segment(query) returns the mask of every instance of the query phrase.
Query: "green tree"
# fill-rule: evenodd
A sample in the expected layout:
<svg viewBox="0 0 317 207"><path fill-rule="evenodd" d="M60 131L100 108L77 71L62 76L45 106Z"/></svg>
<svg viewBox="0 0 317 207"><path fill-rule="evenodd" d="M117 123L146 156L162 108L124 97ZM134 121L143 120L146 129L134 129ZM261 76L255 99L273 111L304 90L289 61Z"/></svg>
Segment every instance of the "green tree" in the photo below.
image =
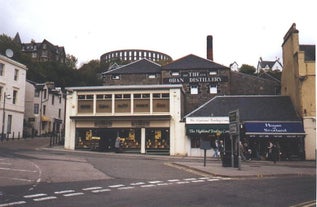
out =
<svg viewBox="0 0 317 207"><path fill-rule="evenodd" d="M254 75L256 71L256 68L253 66L245 64L241 64L243 65L239 68L239 72L247 74Z"/></svg>
<svg viewBox="0 0 317 207"><path fill-rule="evenodd" d="M65 63L69 68L76 69L76 65L78 61L78 60L75 56L68 54L66 56Z"/></svg>
<svg viewBox="0 0 317 207"><path fill-rule="evenodd" d="M104 71L102 71L102 67L100 65L100 61L98 60L91 60L86 64L82 65L78 70L79 74L81 78L81 83L84 85L91 85L89 86L98 85L102 85L102 81L97 75Z"/></svg>

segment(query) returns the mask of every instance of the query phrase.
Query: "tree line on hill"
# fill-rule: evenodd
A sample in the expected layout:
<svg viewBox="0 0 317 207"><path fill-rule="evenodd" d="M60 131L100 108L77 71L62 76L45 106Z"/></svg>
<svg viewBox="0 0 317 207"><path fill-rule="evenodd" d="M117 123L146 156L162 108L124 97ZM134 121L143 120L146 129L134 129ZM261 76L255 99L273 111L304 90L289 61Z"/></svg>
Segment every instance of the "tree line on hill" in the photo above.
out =
<svg viewBox="0 0 317 207"><path fill-rule="evenodd" d="M32 61L31 57L21 51L21 45L17 44L10 36L3 34L0 37L0 54L5 55L6 50L9 49L13 50L13 55L12 59L23 64L27 66L28 70L26 79L39 83L50 82L54 82L56 86L64 88L66 87L79 86L85 86L102 85L102 81L99 74L105 69L101 68L99 60L92 60L86 64L84 64L78 69L76 69L77 58L72 55L67 55L64 63L50 61L46 62L38 62Z"/></svg>

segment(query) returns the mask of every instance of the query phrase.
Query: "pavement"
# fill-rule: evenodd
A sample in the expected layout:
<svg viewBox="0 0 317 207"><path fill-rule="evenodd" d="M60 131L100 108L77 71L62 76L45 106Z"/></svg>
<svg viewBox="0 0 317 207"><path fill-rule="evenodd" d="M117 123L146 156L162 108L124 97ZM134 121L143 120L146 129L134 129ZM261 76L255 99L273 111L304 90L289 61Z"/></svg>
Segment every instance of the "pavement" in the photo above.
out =
<svg viewBox="0 0 317 207"><path fill-rule="evenodd" d="M312 161L277 161L275 164L271 161L261 161L255 160L241 161L240 168L234 167L223 167L222 161L216 158L206 157L206 164L203 157L174 156L154 155L135 154L127 153L115 153L88 151L82 151L78 150L74 151L66 150L60 145L55 145L50 147L46 144L39 149L45 150L62 151L73 152L96 153L103 154L108 156L112 156L133 157L131 156L140 157L144 157L148 159L156 159L165 160L165 163L171 166L194 172L206 175L214 176L231 177L241 178L246 177L252 177L257 178L266 177L289 176L316 176L316 160ZM23 143L29 145L31 140L28 140ZM42 138L35 138L34 141L37 142ZM10 142L13 144L15 142ZM21 139L22 141L25 139Z"/></svg>
<svg viewBox="0 0 317 207"><path fill-rule="evenodd" d="M316 161L279 161L275 164L270 161L257 161L253 160L241 162L240 168L232 167L223 167L222 160L210 159L206 161L206 166L204 166L203 158L201 158L201 161L197 161L181 162L173 162L173 166L174 165L185 168L208 175L226 177L234 177L238 178L249 177L259 178L264 177L292 176L316 176Z"/></svg>

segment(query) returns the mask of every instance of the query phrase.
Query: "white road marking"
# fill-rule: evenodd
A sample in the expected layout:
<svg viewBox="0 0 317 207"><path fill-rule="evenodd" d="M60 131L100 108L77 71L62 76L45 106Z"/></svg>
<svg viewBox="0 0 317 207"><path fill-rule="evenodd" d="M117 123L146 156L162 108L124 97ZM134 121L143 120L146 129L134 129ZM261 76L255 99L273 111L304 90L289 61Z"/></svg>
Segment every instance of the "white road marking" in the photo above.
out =
<svg viewBox="0 0 317 207"><path fill-rule="evenodd" d="M167 181L171 182L179 182L181 180L177 179L172 179Z"/></svg>
<svg viewBox="0 0 317 207"><path fill-rule="evenodd" d="M32 200L37 201L44 201L48 200L57 199L57 197L53 196L47 196L49 197L36 198Z"/></svg>
<svg viewBox="0 0 317 207"><path fill-rule="evenodd" d="M187 178L183 180L190 181L197 180L197 178Z"/></svg>
<svg viewBox="0 0 317 207"><path fill-rule="evenodd" d="M180 181L175 183L179 184L187 184L191 182L188 181Z"/></svg>
<svg viewBox="0 0 317 207"><path fill-rule="evenodd" d="M124 187L126 185L120 184L116 184L118 185L114 185L108 186L111 188L115 188Z"/></svg>
<svg viewBox="0 0 317 207"><path fill-rule="evenodd" d="M25 195L24 198L33 198L47 196L47 194L41 193L39 194Z"/></svg>
<svg viewBox="0 0 317 207"><path fill-rule="evenodd" d="M97 186L95 187L84 188L81 190L88 191L95 190L102 189L102 187Z"/></svg>
<svg viewBox="0 0 317 207"><path fill-rule="evenodd" d="M130 186L125 186L127 187L121 187L117 189L119 190L125 190L134 189L136 187Z"/></svg>
<svg viewBox="0 0 317 207"><path fill-rule="evenodd" d="M7 168L0 168L0 170L12 171L23 172L28 172L35 173L38 171L30 170L21 169Z"/></svg>
<svg viewBox="0 0 317 207"><path fill-rule="evenodd" d="M146 183L142 182L135 182L137 183L132 183L129 185L135 186L140 185L144 185Z"/></svg>
<svg viewBox="0 0 317 207"><path fill-rule="evenodd" d="M83 192L79 192L77 193L63 194L64 197L69 197L83 195L84 193Z"/></svg>
<svg viewBox="0 0 317 207"><path fill-rule="evenodd" d="M8 203L0 204L0 207L7 207L12 206L25 204L27 202L23 201L16 201L18 202L14 202Z"/></svg>
<svg viewBox="0 0 317 207"><path fill-rule="evenodd" d="M157 184L162 182L164 181L150 181L147 183L153 184Z"/></svg>
<svg viewBox="0 0 317 207"><path fill-rule="evenodd" d="M53 193L55 194L59 194L72 193L76 191L74 190L65 190L61 191L57 191Z"/></svg>
<svg viewBox="0 0 317 207"><path fill-rule="evenodd" d="M156 185L161 186L166 186L171 184L169 183L159 183Z"/></svg>
<svg viewBox="0 0 317 207"><path fill-rule="evenodd" d="M4 177L0 176L0 179L14 180L18 181L29 182L33 182L33 180L28 179L18 178Z"/></svg>
<svg viewBox="0 0 317 207"><path fill-rule="evenodd" d="M205 182L205 180L195 180L190 182L194 183L198 183Z"/></svg>
<svg viewBox="0 0 317 207"><path fill-rule="evenodd" d="M209 179L206 181L219 181L219 179L217 178L213 179Z"/></svg>
<svg viewBox="0 0 317 207"><path fill-rule="evenodd" d="M144 188L153 187L157 185L150 184L148 185L141 185L140 187Z"/></svg>
<svg viewBox="0 0 317 207"><path fill-rule="evenodd" d="M90 192L95 193L107 192L111 191L111 189L100 189L98 190L94 190Z"/></svg>

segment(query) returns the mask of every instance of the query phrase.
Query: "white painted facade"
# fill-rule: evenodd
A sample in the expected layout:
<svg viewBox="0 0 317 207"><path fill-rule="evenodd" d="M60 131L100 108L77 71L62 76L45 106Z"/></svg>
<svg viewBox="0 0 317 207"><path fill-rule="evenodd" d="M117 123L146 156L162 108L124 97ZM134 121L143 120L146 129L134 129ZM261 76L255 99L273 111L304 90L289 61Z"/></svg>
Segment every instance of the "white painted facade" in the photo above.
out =
<svg viewBox="0 0 317 207"><path fill-rule="evenodd" d="M170 155L178 155L182 156L187 155L187 148L190 144L185 134L185 123L181 121L183 114L183 93L181 85L135 85L131 86L105 86L83 87L74 87L66 88L67 92L66 101L65 136L65 141L64 148L72 150L76 149L81 138L78 131L82 129L86 130L105 131L126 129L139 130L141 134L136 138L140 141L137 153L146 153L148 149L148 139L146 131L158 129L164 129L169 132L168 137L169 144L168 149ZM135 97L139 94L147 94L148 104L143 108L146 112L141 112L136 110L136 101ZM106 112L98 112L99 103L98 97L103 96L106 94L110 102L107 107L102 107L111 109ZM127 96L125 104L128 105L126 112L121 111L116 99L117 95ZM89 95L90 101L90 105L82 105L81 98ZM164 94L167 98L162 101L155 102L155 96L158 94ZM106 133L100 133L96 136L105 136L101 138L105 141L108 139ZM156 111L158 105L166 109L161 111ZM84 108L91 108L89 112L80 111Z"/></svg>
<svg viewBox="0 0 317 207"><path fill-rule="evenodd" d="M26 77L27 67L24 65L11 59L4 56L0 55L0 101L1 105L0 109L1 113L0 124L1 128L0 134L4 134L8 139L15 138L22 138L23 134L23 125L25 98L25 91Z"/></svg>
<svg viewBox="0 0 317 207"><path fill-rule="evenodd" d="M65 96L60 88L55 87L53 83L49 82L45 83L35 83L27 80L26 84L25 113L25 119L26 125L25 132L27 136L45 135L53 132L60 134L64 128L65 106Z"/></svg>

